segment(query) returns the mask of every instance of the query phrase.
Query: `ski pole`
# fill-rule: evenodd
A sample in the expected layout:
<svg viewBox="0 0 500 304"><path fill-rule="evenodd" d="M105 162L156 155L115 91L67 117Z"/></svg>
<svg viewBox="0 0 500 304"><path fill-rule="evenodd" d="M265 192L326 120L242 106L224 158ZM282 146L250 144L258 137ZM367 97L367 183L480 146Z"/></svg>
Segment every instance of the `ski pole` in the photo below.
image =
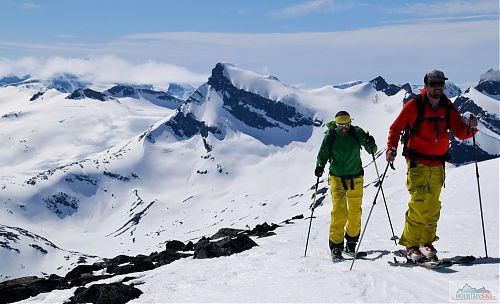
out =
<svg viewBox="0 0 500 304"><path fill-rule="evenodd" d="M479 199L480 213L481 217L482 229L484 244L486 258L488 258L486 239L484 223L481 194L480 188L479 175L478 165L477 148L475 137L475 132L473 132L473 144L474 150L475 164L476 174L477 184ZM469 119L473 117L472 113Z"/></svg>
<svg viewBox="0 0 500 304"><path fill-rule="evenodd" d="M386 201L385 195L381 183L380 185L381 189L381 191L385 207L389 222L392 234L391 240L394 240L395 245L397 246L397 242L395 241L399 238L395 235L393 228L392 222L390 216L388 208ZM376 173L380 184L380 182L380 177L378 168L374 154L372 149L372 153L371 153L375 167Z"/></svg>
<svg viewBox="0 0 500 304"><path fill-rule="evenodd" d="M317 182L316 182L314 195L313 200L313 204L312 204L310 221L309 226L306 243L304 257L306 257L307 252L308 244L310 233L312 222L315 205L314 207L316 200L317 196L317 192L319 181L319 175L317 178Z"/></svg>
<svg viewBox="0 0 500 304"><path fill-rule="evenodd" d="M382 186L382 184L385 178L385 177L390 164L392 169L394 169L392 162L388 162L381 179L374 199L367 219L361 235L357 246L356 251L349 270L350 271L352 270L354 263L357 257L357 255L359 251L360 245L364 236L366 229L374 207L376 203L377 198Z"/></svg>

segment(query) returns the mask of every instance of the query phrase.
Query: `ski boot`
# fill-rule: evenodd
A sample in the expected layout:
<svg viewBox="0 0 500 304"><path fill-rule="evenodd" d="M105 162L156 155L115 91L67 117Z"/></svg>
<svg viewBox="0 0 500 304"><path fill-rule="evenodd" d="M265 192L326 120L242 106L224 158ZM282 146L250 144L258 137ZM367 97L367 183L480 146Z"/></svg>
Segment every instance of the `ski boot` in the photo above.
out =
<svg viewBox="0 0 500 304"><path fill-rule="evenodd" d="M427 243L420 247L420 251L425 258L430 260L433 261L437 261L438 259L437 255L437 251L431 243Z"/></svg>
<svg viewBox="0 0 500 304"><path fill-rule="evenodd" d="M424 257L425 257L422 253L419 248L419 246L413 246L411 247L406 247L406 253L407 259L413 262L414 263L420 263L424 261Z"/></svg>

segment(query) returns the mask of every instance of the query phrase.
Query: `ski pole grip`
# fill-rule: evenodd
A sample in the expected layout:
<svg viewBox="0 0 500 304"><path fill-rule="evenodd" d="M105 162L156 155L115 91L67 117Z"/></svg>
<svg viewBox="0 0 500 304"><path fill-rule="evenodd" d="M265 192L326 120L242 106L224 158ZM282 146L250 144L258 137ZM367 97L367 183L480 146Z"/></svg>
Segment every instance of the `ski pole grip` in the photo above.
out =
<svg viewBox="0 0 500 304"><path fill-rule="evenodd" d="M470 122L473 117L474 119L474 115L471 113L469 117L469 127L470 129L474 129L476 128L471 128L470 126Z"/></svg>

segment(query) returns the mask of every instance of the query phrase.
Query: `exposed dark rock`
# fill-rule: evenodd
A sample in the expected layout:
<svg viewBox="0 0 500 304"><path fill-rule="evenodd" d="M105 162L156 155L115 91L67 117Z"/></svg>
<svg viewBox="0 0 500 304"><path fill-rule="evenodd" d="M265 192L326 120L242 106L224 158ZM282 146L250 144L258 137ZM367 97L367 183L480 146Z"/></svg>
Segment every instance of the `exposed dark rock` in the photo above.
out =
<svg viewBox="0 0 500 304"><path fill-rule="evenodd" d="M166 250L175 251L180 251L184 250L185 246L186 245L182 242L177 240L173 240L171 241L167 241L165 245Z"/></svg>
<svg viewBox="0 0 500 304"><path fill-rule="evenodd" d="M126 274L136 272L140 272L150 270L155 268L161 266L168 264L174 261L192 255L186 254L180 254L174 251L169 249L161 252L156 252L152 253L148 256L143 255L139 255L135 257L131 257L122 255L116 257L106 262L107 268L107 273L118 274ZM174 241L177 245L173 247L184 249L184 244L179 241ZM178 242L181 243L182 247L178 246Z"/></svg>
<svg viewBox="0 0 500 304"><path fill-rule="evenodd" d="M159 252L155 252L151 254L144 260L153 262L156 267L157 267L172 263L172 262L181 258L192 256L192 254L188 254L175 252L170 250L166 250Z"/></svg>
<svg viewBox="0 0 500 304"><path fill-rule="evenodd" d="M475 88L477 90L483 93L485 93L489 95L500 95L500 73L498 69L490 69L480 77L480 80L478 84Z"/></svg>
<svg viewBox="0 0 500 304"><path fill-rule="evenodd" d="M170 120L165 123L166 126L170 127L177 136L181 138L189 138L199 133L204 137L207 137L209 132L218 135L222 134L221 130L215 127L209 127L203 122L198 121L191 113L186 114L180 111L178 111L176 115ZM151 137L147 138L151 141Z"/></svg>
<svg viewBox="0 0 500 304"><path fill-rule="evenodd" d="M474 146L466 144L462 141L458 140L453 137L450 141L451 143L450 151L451 159L449 162L453 164L458 165L473 162L475 161ZM500 156L498 155L492 155L478 147L476 152L477 154L478 161L482 161L497 158Z"/></svg>
<svg viewBox="0 0 500 304"><path fill-rule="evenodd" d="M473 100L467 97L463 96L458 96L455 100L454 104L457 108L461 114L467 113L468 112L473 114L478 117L481 123L485 124L487 128L499 135L500 135L500 120L498 116L494 113L490 113L486 111L482 108L477 105Z"/></svg>
<svg viewBox="0 0 500 304"><path fill-rule="evenodd" d="M111 259L106 261L105 263L107 267L107 270L105 270L109 273L113 273L113 271L121 265L127 263L129 263L134 260L135 257L128 256L124 255L119 255Z"/></svg>
<svg viewBox="0 0 500 304"><path fill-rule="evenodd" d="M96 264L91 264L93 265L79 265L66 274L65 279L65 280L70 281L74 279L79 278L83 275L87 275L91 274L95 271L102 270L104 267L100 265Z"/></svg>
<svg viewBox="0 0 500 304"><path fill-rule="evenodd" d="M114 97L129 97L138 98L138 95L137 90L130 86L120 85L118 85L111 88L104 92Z"/></svg>
<svg viewBox="0 0 500 304"><path fill-rule="evenodd" d="M496 115L488 112L479 106L471 99L465 96L461 95L455 99L454 104L461 114L471 113L478 117L481 123L485 125L488 129L497 134L500 135L500 120ZM454 136L450 136L450 140L451 144L450 149L451 158L450 162L457 165L475 161L474 149L473 146L466 144L461 140L457 140ZM497 157L500 155L492 155L477 146L477 155L478 161L489 160Z"/></svg>
<svg viewBox="0 0 500 304"><path fill-rule="evenodd" d="M112 98L101 92L98 92L91 89L86 88L84 89L80 88L73 91L70 95L66 97L66 99L70 99L77 100L87 98L94 99L102 101L106 101L114 98Z"/></svg>
<svg viewBox="0 0 500 304"><path fill-rule="evenodd" d="M77 286L83 286L89 283L119 275L138 272L147 271L168 264L178 259L193 256L192 254L182 253L176 251L189 251L194 250L194 258L200 259L227 256L247 250L258 245L248 236L267 236L280 225L263 223L250 230L227 228L221 229L210 238L202 237L195 245L191 241L184 245L182 241L172 240L167 242L165 251L151 253L149 256L144 255L130 256L122 255L90 265L79 265L66 274L64 278L54 275L46 279L35 277L28 277L11 280L0 283L0 304L23 300L43 292L49 292L55 289L65 289ZM130 300L139 297L140 291L131 286L120 283L96 284L88 288L78 288L70 303L125 303ZM6 239L18 239L17 235L9 232L0 230ZM133 277L126 277L123 281L133 280ZM93 275L97 271L102 271L100 275ZM300 219L299 215L292 219Z"/></svg>
<svg viewBox="0 0 500 304"><path fill-rule="evenodd" d="M107 176L108 177L116 179L122 181L127 182L131 180L131 177L121 175L117 173L107 172L109 171L103 171L103 175ZM132 178L138 178L138 176L133 173L131 174Z"/></svg>
<svg viewBox="0 0 500 304"><path fill-rule="evenodd" d="M383 92L388 96L392 96L399 92L402 88L398 86L393 84L388 84L385 80L385 79L380 76L378 76L370 81L370 82L375 89L375 90Z"/></svg>
<svg viewBox="0 0 500 304"><path fill-rule="evenodd" d="M313 121L312 117L308 117L297 111L297 109L283 102L271 100L263 97L257 94L236 88L224 74L224 65L219 62L212 71L212 75L209 77L208 84L220 93L223 99L223 107L230 112L233 116L237 118L247 125L254 128L263 129L270 127L281 127L277 122L290 127L313 126ZM267 117L271 118L274 122L267 119ZM257 109L257 112L251 109ZM265 112L265 115L260 114Z"/></svg>
<svg viewBox="0 0 500 304"><path fill-rule="evenodd" d="M401 89L405 90L408 93L413 93L412 90L411 85L409 83L405 83L402 87L401 85Z"/></svg>
<svg viewBox="0 0 500 304"><path fill-rule="evenodd" d="M492 81L482 81L475 87L478 91L489 94L490 95L500 95L500 82Z"/></svg>
<svg viewBox="0 0 500 304"><path fill-rule="evenodd" d="M31 99L28 101L33 101L37 99L42 96L45 92L46 91L41 91L36 93L30 98Z"/></svg>
<svg viewBox="0 0 500 304"><path fill-rule="evenodd" d="M189 241L186 245L182 251L190 251L194 250L194 243L191 241Z"/></svg>
<svg viewBox="0 0 500 304"><path fill-rule="evenodd" d="M219 239L223 237L232 237L237 235L241 233L246 230L239 229L229 228L220 228L218 232L211 236L210 239L213 240Z"/></svg>
<svg viewBox="0 0 500 304"><path fill-rule="evenodd" d="M0 282L0 304L6 303L10 303L20 301L39 294L40 293L49 292L59 287L64 279L56 275L52 275L47 279L40 278L33 276L20 278L2 282Z"/></svg>
<svg viewBox="0 0 500 304"><path fill-rule="evenodd" d="M22 114L22 112L10 112L8 113L7 113L1 116L3 118L19 118Z"/></svg>
<svg viewBox="0 0 500 304"><path fill-rule="evenodd" d="M138 298L142 293L142 291L132 286L121 283L112 283L108 284L95 284L87 288L81 287L76 290L74 296L70 297L70 302L66 303L83 303L106 304L110 303L117 304L127 303L130 300Z"/></svg>
<svg viewBox="0 0 500 304"><path fill-rule="evenodd" d="M256 225L253 229L248 232L248 235L260 237L265 237L273 235L276 235L273 231L277 228L281 226L278 225L273 223L270 225L268 223L264 222L263 224Z"/></svg>
<svg viewBox="0 0 500 304"><path fill-rule="evenodd" d="M143 259L137 259L129 264L117 267L112 270L112 273L117 275L124 274L132 273L136 272L140 272L154 269L156 267L151 261L147 261ZM109 267L108 270L109 272Z"/></svg>
<svg viewBox="0 0 500 304"><path fill-rule="evenodd" d="M101 275L83 274L83 275L70 281L65 281L65 283L69 289L69 287L83 286L89 283L109 278L113 276L114 275L109 274Z"/></svg>
<svg viewBox="0 0 500 304"><path fill-rule="evenodd" d="M94 186L95 186L98 184L99 180L94 178L89 177L88 175L82 174L73 174L65 178L65 181L72 183L76 181L75 180L88 183Z"/></svg>
<svg viewBox="0 0 500 304"><path fill-rule="evenodd" d="M393 84L389 84L389 86L384 90L382 91L388 96L392 96L398 93L401 89L399 86Z"/></svg>
<svg viewBox="0 0 500 304"><path fill-rule="evenodd" d="M373 86L375 90L380 91L381 91L387 88L388 86L388 85L384 78L380 76L378 76L370 81L370 82Z"/></svg>
<svg viewBox="0 0 500 304"><path fill-rule="evenodd" d="M46 250L42 247L36 244L29 244L29 246L39 251L44 254L48 254L48 251Z"/></svg>
<svg viewBox="0 0 500 304"><path fill-rule="evenodd" d="M211 242L208 238L203 238L194 245L194 259L200 259L211 258L223 256L228 256L232 254L241 252L249 249L255 246L259 246L251 239L245 235L239 235L235 237L226 237L221 240L215 242Z"/></svg>
<svg viewBox="0 0 500 304"><path fill-rule="evenodd" d="M75 213L78 209L79 198L74 197L69 195L63 192L58 193L42 200L46 203L46 208L54 212L58 217L62 218L68 215Z"/></svg>

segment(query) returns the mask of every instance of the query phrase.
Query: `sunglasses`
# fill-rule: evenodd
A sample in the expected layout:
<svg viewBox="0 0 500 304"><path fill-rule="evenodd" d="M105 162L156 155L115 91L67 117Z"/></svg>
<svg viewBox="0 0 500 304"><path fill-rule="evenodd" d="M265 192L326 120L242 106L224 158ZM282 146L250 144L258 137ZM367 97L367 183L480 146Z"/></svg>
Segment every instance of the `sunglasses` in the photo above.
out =
<svg viewBox="0 0 500 304"><path fill-rule="evenodd" d="M352 123L341 124L337 123L336 125L338 125L336 126L342 129L346 129L350 128L351 124Z"/></svg>
<svg viewBox="0 0 500 304"><path fill-rule="evenodd" d="M434 82L430 82L429 81L428 86L433 88L444 87L445 83L445 81L432 81Z"/></svg>

